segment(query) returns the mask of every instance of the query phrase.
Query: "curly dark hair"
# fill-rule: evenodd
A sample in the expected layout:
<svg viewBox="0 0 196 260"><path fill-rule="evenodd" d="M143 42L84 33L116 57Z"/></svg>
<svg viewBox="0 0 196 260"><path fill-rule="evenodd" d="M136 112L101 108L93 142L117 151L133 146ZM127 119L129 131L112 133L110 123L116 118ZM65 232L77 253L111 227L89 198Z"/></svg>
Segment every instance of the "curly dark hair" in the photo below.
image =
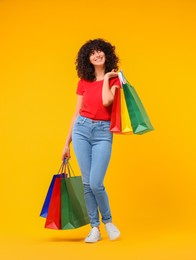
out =
<svg viewBox="0 0 196 260"><path fill-rule="evenodd" d="M90 55L95 51L103 51L105 55L106 59L105 64L105 73L109 72L114 69L116 71L118 70L118 66L119 58L116 56L115 51L115 46L113 46L108 42L100 38L97 39L91 40L90 40L85 43L80 49L77 56L75 64L76 64L76 68L77 72L79 78L90 81L92 81L96 80L94 67L91 63L89 59Z"/></svg>

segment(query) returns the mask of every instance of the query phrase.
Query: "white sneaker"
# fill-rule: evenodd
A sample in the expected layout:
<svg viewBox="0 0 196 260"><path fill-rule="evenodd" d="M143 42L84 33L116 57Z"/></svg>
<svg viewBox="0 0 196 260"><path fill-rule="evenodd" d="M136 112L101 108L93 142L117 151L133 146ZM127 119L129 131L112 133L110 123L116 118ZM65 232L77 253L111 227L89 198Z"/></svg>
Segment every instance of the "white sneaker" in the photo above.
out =
<svg viewBox="0 0 196 260"><path fill-rule="evenodd" d="M118 238L120 236L120 232L114 224L110 223L106 223L105 226L107 232L110 239L110 240L114 240Z"/></svg>
<svg viewBox="0 0 196 260"><path fill-rule="evenodd" d="M85 239L84 241L88 243L93 243L98 241L101 240L101 235L99 229L97 227L93 227L88 235Z"/></svg>

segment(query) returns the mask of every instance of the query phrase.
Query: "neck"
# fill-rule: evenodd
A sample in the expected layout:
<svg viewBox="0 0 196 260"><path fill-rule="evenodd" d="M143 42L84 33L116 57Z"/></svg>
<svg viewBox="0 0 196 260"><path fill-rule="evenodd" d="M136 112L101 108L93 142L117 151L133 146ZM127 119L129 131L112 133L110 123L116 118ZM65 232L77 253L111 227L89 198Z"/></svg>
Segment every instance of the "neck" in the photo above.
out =
<svg viewBox="0 0 196 260"><path fill-rule="evenodd" d="M105 72L105 68L103 67L99 68L101 67L95 67L95 74L96 80L102 80L104 78Z"/></svg>

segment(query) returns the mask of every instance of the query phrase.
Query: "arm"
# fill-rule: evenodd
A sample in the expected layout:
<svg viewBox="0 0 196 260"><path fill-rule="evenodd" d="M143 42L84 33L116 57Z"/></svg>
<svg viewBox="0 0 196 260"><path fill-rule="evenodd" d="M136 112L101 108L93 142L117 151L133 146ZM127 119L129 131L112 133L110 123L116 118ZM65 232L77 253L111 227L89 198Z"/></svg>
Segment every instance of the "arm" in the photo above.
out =
<svg viewBox="0 0 196 260"><path fill-rule="evenodd" d="M70 127L68 133L65 143L62 154L62 160L64 160L64 158L68 158L72 157L70 155L70 144L72 140L72 130L75 122L79 114L80 109L82 105L83 96L79 95L78 95L76 107L76 109L71 121Z"/></svg>
<svg viewBox="0 0 196 260"><path fill-rule="evenodd" d="M109 72L105 74L104 79L102 91L102 98L103 104L104 106L108 106L113 103L115 91L116 87L119 87L114 85L110 89L109 84L109 79L113 77L117 77L118 75L119 74L113 71L111 72Z"/></svg>

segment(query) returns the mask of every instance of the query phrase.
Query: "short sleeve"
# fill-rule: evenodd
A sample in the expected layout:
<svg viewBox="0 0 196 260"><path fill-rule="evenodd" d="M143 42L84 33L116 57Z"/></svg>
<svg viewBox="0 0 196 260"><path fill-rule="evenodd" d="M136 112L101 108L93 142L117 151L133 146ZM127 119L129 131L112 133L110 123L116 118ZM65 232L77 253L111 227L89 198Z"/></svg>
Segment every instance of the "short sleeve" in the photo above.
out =
<svg viewBox="0 0 196 260"><path fill-rule="evenodd" d="M84 93L84 89L82 80L79 80L76 92L76 94L81 95L85 94Z"/></svg>
<svg viewBox="0 0 196 260"><path fill-rule="evenodd" d="M117 85L120 89L121 85L120 81L118 77L113 77L115 78L111 78L109 84L110 88L115 85L116 87Z"/></svg>

